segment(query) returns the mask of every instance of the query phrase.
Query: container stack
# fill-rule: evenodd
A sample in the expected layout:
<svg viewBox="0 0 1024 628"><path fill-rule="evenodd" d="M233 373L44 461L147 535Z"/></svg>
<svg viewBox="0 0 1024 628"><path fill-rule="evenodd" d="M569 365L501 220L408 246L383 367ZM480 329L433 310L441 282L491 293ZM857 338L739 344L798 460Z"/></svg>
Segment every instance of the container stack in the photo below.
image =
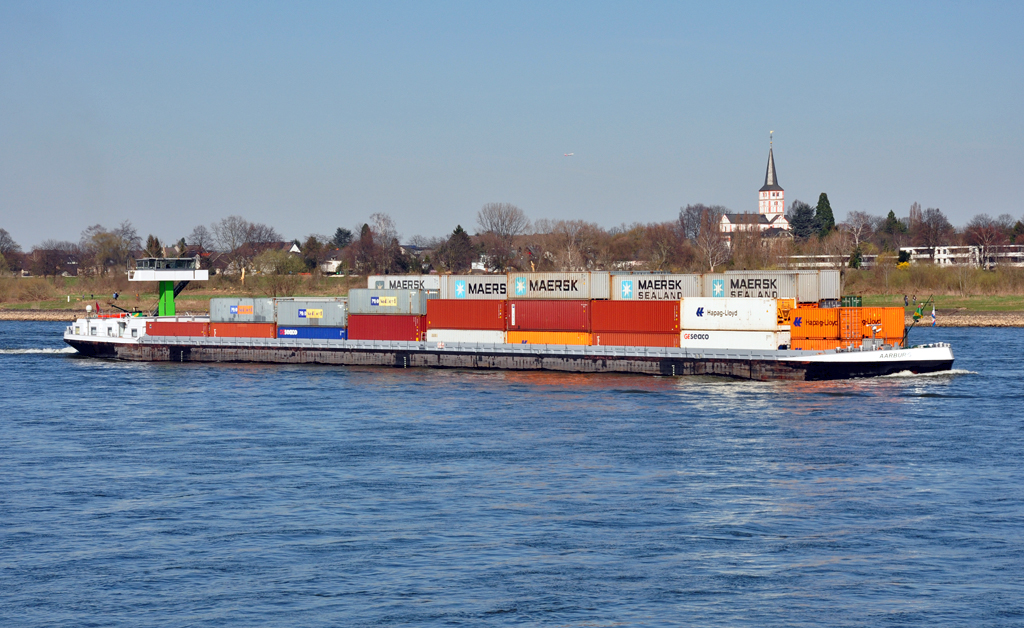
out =
<svg viewBox="0 0 1024 628"><path fill-rule="evenodd" d="M610 301L591 301L591 318L592 344L600 346L633 346L680 347L680 300L664 301L657 300L637 301L610 300Z"/></svg>
<svg viewBox="0 0 1024 628"><path fill-rule="evenodd" d="M775 350L788 347L790 343L789 327L779 323L779 306L777 298L686 298L681 301L681 320L680 347L700 349L723 348L750 350Z"/></svg>
<svg viewBox="0 0 1024 628"><path fill-rule="evenodd" d="M800 307L790 311L792 348L804 350L830 350L842 347L860 347L865 338L874 338L882 340L884 344L901 344L905 329L904 310L898 307L858 307L812 308Z"/></svg>
<svg viewBox="0 0 1024 628"><path fill-rule="evenodd" d="M277 298L276 305L277 337L282 338L327 339L347 339L348 317L348 307L347 300L342 298L307 298L293 299Z"/></svg>
<svg viewBox="0 0 1024 628"><path fill-rule="evenodd" d="M348 339L369 340L418 341L425 339L428 294L426 290L382 289L354 289L349 292L348 301Z"/></svg>
<svg viewBox="0 0 1024 628"><path fill-rule="evenodd" d="M210 300L210 337L265 338L274 338L276 334L275 300L271 298L215 298Z"/></svg>

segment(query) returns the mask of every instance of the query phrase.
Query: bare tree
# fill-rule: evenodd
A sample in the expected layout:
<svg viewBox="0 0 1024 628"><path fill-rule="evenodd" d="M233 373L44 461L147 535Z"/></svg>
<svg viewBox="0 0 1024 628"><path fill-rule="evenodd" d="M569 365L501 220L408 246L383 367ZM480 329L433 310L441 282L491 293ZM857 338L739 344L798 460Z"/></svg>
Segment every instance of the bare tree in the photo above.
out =
<svg viewBox="0 0 1024 628"><path fill-rule="evenodd" d="M853 241L853 248L859 248L862 241L870 238L873 231L874 226L878 221L878 219L865 212L857 211L853 211L848 214L846 221L839 226L849 234Z"/></svg>
<svg viewBox="0 0 1024 628"><path fill-rule="evenodd" d="M977 247L979 252L979 263L984 268L989 268L994 260L990 259L993 247L1005 243L1007 239L1007 225L1001 223L997 220L992 219L989 215L984 213L975 216L968 223L965 230L965 236L968 243Z"/></svg>
<svg viewBox="0 0 1024 628"><path fill-rule="evenodd" d="M393 219L388 214L379 212L370 215L370 227L373 234L373 241L375 245L375 255L374 264L378 272L389 273L394 269L396 260L400 253L399 234Z"/></svg>
<svg viewBox="0 0 1024 628"><path fill-rule="evenodd" d="M915 234L917 241L923 246L927 247L929 251L929 257L934 261L934 253L937 246L947 243L948 239L953 233L953 228L943 213L937 208L928 208L923 213Z"/></svg>
<svg viewBox="0 0 1024 628"><path fill-rule="evenodd" d="M721 221L723 213L716 207L704 208L701 214L700 227L696 244L702 263L708 267L710 272L714 272L714 268L729 259L729 251L725 237L721 230Z"/></svg>
<svg viewBox="0 0 1024 628"><path fill-rule="evenodd" d="M7 230L0 228L0 255L8 256L12 253L19 253L22 249Z"/></svg>
<svg viewBox="0 0 1024 628"><path fill-rule="evenodd" d="M211 225L211 230L216 247L221 251L229 254L236 251L246 243L249 232L249 223L243 218L237 215L233 215L222 219L218 222Z"/></svg>
<svg viewBox="0 0 1024 628"><path fill-rule="evenodd" d="M699 236L701 216L705 208L703 204L689 205L680 209L678 220L684 238L695 242Z"/></svg>
<svg viewBox="0 0 1024 628"><path fill-rule="evenodd" d="M523 210L510 203L489 203L484 205L478 213L477 220L481 232L494 234L496 246L486 252L498 270L503 270L508 267L518 254L515 248L515 239L530 229L530 222Z"/></svg>
<svg viewBox="0 0 1024 628"><path fill-rule="evenodd" d="M282 241L282 236L271 226L261 223L249 223L245 235L245 242L249 246L256 255L269 247L267 245L276 244Z"/></svg>
<svg viewBox="0 0 1024 628"><path fill-rule="evenodd" d="M213 246L213 236L205 226L201 225L196 225L188 237L187 242L189 245L198 247L201 251L205 251Z"/></svg>

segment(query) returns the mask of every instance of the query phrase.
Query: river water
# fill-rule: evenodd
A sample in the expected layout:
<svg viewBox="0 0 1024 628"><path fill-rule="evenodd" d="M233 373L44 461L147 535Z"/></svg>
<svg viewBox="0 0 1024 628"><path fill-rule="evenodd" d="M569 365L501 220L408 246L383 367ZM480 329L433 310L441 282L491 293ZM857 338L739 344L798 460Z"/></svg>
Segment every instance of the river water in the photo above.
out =
<svg viewBox="0 0 1024 628"><path fill-rule="evenodd" d="M62 352L62 324L0 322L0 626L424 626L922 625L1021 625L1024 621L1024 388L1021 377L1024 329L924 329L913 331L912 342L951 341L957 358L953 375L813 383L749 383L719 379L254 365L146 364L91 360Z"/></svg>

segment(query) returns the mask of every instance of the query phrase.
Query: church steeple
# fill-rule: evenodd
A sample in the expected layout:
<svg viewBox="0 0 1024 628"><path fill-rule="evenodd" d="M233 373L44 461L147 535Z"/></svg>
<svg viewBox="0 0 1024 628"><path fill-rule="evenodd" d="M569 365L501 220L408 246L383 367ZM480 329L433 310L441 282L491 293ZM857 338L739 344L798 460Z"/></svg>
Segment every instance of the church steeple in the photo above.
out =
<svg viewBox="0 0 1024 628"><path fill-rule="evenodd" d="M759 191L759 213L764 214L779 214L784 213L785 209L784 198L784 190L778 183L773 153L773 142L770 134L770 146L765 179L765 183Z"/></svg>

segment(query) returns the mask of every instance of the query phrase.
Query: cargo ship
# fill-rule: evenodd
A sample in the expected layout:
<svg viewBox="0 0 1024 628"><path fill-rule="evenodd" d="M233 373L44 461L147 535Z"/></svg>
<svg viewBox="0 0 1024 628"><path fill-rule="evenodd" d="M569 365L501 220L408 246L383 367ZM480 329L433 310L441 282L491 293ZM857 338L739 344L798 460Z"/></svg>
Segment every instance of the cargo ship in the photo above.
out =
<svg viewBox="0 0 1024 628"><path fill-rule="evenodd" d="M160 306L153 314L88 312L65 329L64 340L84 356L122 360L188 362L240 362L509 370L543 370L582 373L630 373L664 376L709 375L764 381L838 379L951 370L954 357L948 343L907 347L902 308L866 308L840 302L837 278L824 271L680 275L614 274L598 272L447 276L369 277L367 289L352 289L346 297L211 299L209 316L177 316L173 299L187 281L206 279L204 273L184 260L141 259L129 278L136 281L160 281Z"/></svg>

